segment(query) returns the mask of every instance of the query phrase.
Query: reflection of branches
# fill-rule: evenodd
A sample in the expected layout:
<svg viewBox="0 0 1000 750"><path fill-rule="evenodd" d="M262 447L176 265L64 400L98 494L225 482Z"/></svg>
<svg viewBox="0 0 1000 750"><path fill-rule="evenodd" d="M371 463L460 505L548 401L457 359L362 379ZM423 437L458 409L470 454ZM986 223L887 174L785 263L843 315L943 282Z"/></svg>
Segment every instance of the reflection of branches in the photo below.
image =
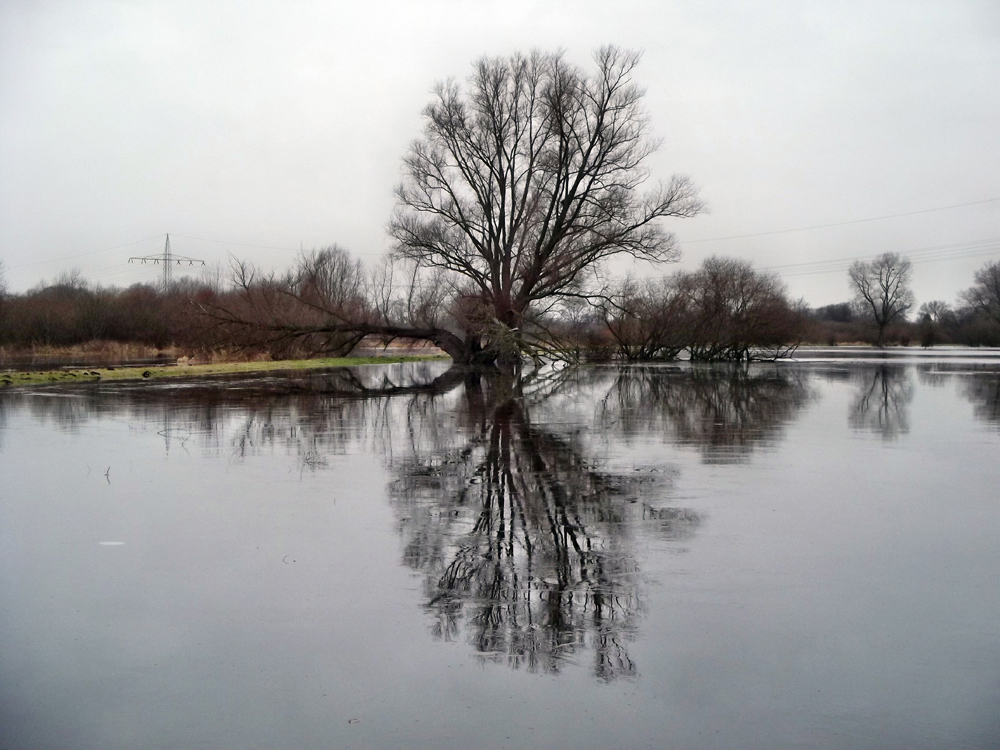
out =
<svg viewBox="0 0 1000 750"><path fill-rule="evenodd" d="M444 392L462 384L462 373L439 363L408 363L388 366L272 373L188 380L179 378L159 383L122 383L91 385L69 389L47 388L35 394L8 392L0 403L14 405L23 402L37 419L51 421L57 428L71 430L91 419L111 415L146 424L157 424L168 448L180 433L196 437L203 450L224 451L241 458L279 447L301 459L310 468L320 465L318 455L344 452L349 444L384 426L390 418L386 412L391 395Z"/></svg>
<svg viewBox="0 0 1000 750"><path fill-rule="evenodd" d="M482 657L534 670L558 671L566 660L587 645L595 652L595 673L604 680L636 672L626 648L641 606L626 521L639 495L653 487L650 476L621 477L603 473L586 460L572 440L533 425L515 384L491 381L485 388L467 384L460 435L434 428L435 423L451 415L423 411L412 454L394 462L391 494L406 541L406 563L424 574L428 608L435 618L434 632L441 638L455 638L465 620L471 642ZM690 526L698 521L693 511L682 511Z"/></svg>
<svg viewBox="0 0 1000 750"><path fill-rule="evenodd" d="M919 365L915 367L919 384L933 388L940 387L952 379L953 374L948 372L936 364L929 364Z"/></svg>
<svg viewBox="0 0 1000 750"><path fill-rule="evenodd" d="M1000 429L1000 375L994 374L978 374L967 378L963 382L963 395L973 403L975 416L979 419Z"/></svg>
<svg viewBox="0 0 1000 750"><path fill-rule="evenodd" d="M655 434L672 436L678 443L697 446L708 463L727 463L745 461L756 446L772 441L779 435L782 428L808 400L808 390L798 375L781 368L763 366L750 368L717 367L669 368L641 367L621 368L617 378L600 405L599 422L604 430L615 426L627 435L644 435Z"/></svg>
<svg viewBox="0 0 1000 750"><path fill-rule="evenodd" d="M909 417L908 408L913 396L912 384L908 373L904 368L887 365L880 365L862 371L858 376L859 388L852 403L848 424L855 429L871 431L880 434L884 440L893 439L909 431Z"/></svg>

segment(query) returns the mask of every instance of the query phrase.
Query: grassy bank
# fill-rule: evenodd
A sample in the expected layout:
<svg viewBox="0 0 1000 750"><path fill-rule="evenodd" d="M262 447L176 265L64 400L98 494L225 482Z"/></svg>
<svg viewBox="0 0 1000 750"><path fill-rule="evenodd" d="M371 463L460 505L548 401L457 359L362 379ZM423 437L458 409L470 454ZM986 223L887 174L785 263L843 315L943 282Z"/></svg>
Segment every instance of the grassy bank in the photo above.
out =
<svg viewBox="0 0 1000 750"><path fill-rule="evenodd" d="M276 371L301 370L368 365L380 365L407 362L448 359L440 356L377 356L275 361L217 363L205 364L183 364L164 366L87 368L46 371L9 372L0 374L0 387L9 387L60 383L138 380L152 380L176 377L195 377Z"/></svg>

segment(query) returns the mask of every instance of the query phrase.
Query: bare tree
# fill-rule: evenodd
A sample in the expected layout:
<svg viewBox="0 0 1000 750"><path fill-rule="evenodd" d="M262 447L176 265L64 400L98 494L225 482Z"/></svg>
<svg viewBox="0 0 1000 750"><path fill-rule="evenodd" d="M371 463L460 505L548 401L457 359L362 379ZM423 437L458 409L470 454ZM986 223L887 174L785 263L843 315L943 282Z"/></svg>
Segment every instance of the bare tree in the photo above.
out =
<svg viewBox="0 0 1000 750"><path fill-rule="evenodd" d="M788 301L783 283L775 274L755 270L750 262L733 258L713 257L706 260L698 271L680 275L678 283L688 306L688 348L692 359L745 361L762 358L776 358L795 350L803 336L804 316Z"/></svg>
<svg viewBox="0 0 1000 750"><path fill-rule="evenodd" d="M920 327L921 345L926 348L934 345L943 340L942 328L946 324L953 325L955 321L955 314L946 302L939 300L922 303L917 313Z"/></svg>
<svg viewBox="0 0 1000 750"><path fill-rule="evenodd" d="M686 336L688 312L685 299L680 292L676 276L661 279L640 281L630 278L623 280L609 300L602 305L605 323L616 345L618 358L630 361L645 361L659 359L675 359L688 343Z"/></svg>
<svg viewBox="0 0 1000 750"><path fill-rule="evenodd" d="M1000 323L1000 261L992 261L986 263L975 275L975 285L962 294L962 298L979 313L990 320Z"/></svg>
<svg viewBox="0 0 1000 750"><path fill-rule="evenodd" d="M595 295L594 274L606 259L622 254L658 263L678 258L674 237L659 226L660 218L694 216L704 209L690 180L680 175L644 194L638 191L649 175L643 164L659 143L650 137L647 116L641 105L643 91L632 79L640 54L605 46L595 53L596 70L590 76L557 54L540 53L478 60L466 88L451 80L437 85L434 100L425 110L425 135L413 143L405 160L405 179L397 189L398 206L390 226L396 256L448 272L464 305L478 311L463 334L470 354L483 347L488 353L498 340L509 339L521 350L529 346L532 307L550 305L558 299Z"/></svg>
<svg viewBox="0 0 1000 750"><path fill-rule="evenodd" d="M367 333L355 329L370 319L370 306L367 302L367 276L361 264L338 246L334 245L302 254L297 259L295 268L282 276L264 271L245 261L233 260L231 266L231 292L199 303L214 332L212 337L218 342L245 348L265 349L273 355L285 355L293 345L310 352L345 353L355 346Z"/></svg>
<svg viewBox="0 0 1000 750"><path fill-rule="evenodd" d="M750 262L733 258L711 257L697 271L678 273L663 279L641 283L628 279L603 304L606 324L617 345L619 357L629 360L673 359L686 348L692 359L706 361L748 361L754 359L772 359L789 354L798 346L804 334L805 314L787 299L784 285L776 275L755 270Z"/></svg>
<svg viewBox="0 0 1000 750"><path fill-rule="evenodd" d="M857 261L849 268L849 277L859 313L873 323L878 329L876 346L883 347L886 326L896 321L905 319L906 312L914 305L913 295L909 285L912 265L909 260L896 253L887 252L869 261Z"/></svg>
<svg viewBox="0 0 1000 750"><path fill-rule="evenodd" d="M950 307L946 302L939 300L935 300L929 302L923 303L918 310L918 315L921 320L926 319L934 323L941 323L953 315L952 311Z"/></svg>

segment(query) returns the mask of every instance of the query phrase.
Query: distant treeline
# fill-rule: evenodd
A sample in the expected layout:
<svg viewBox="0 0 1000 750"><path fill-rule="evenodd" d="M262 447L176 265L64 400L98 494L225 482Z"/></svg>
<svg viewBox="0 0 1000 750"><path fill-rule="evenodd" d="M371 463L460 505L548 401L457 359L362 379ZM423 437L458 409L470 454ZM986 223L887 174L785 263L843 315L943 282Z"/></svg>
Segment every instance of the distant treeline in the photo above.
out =
<svg viewBox="0 0 1000 750"><path fill-rule="evenodd" d="M886 331L885 344L902 346L915 345L925 346L946 345L986 346L1000 347L1000 323L991 319L967 304L962 304L954 308L942 302L932 302L921 306L919 310L907 320L890 325ZM859 313L855 305L848 301L809 310L804 342L820 345L842 345L852 343L874 344L878 332L866 317Z"/></svg>
<svg viewBox="0 0 1000 750"><path fill-rule="evenodd" d="M218 291L211 286L185 279L173 284L168 292L146 285L136 285L126 288L90 286L76 274L66 274L52 284L39 286L22 294L9 294L0 301L0 346L17 350L38 347L70 347L96 341L138 344L158 348L173 346L196 349L214 345L205 336L204 326L200 322L195 303L213 299Z"/></svg>
<svg viewBox="0 0 1000 750"><path fill-rule="evenodd" d="M9 351L80 346L96 340L161 348L175 347L192 354L228 350L282 357L347 352L363 340L376 344L388 338L366 334L330 336L317 332L326 319L366 321L372 321L371 291L361 265L335 247L302 255L297 267L282 276L266 276L266 294L243 278L241 282L179 280L166 291L143 284L126 288L90 286L75 272L20 294L0 294L0 345ZM532 321L552 349L580 356L645 361L683 356L709 361L734 361L777 356L800 344L836 345L876 342L878 331L856 300L813 309L802 302L791 302L777 276L754 270L749 262L725 258L711 258L694 272L679 272L654 280L624 279L597 296L538 315ZM939 345L1000 346L1000 321L997 317L998 301L989 296L989 273L1000 272L1000 263L991 263L975 276L978 284L962 294L955 308L939 301L927 303L884 330L884 343L891 345ZM277 299L280 303L282 328L276 336L274 323ZM321 269L337 269L324 284L318 284ZM336 287L336 293L319 294L319 288ZM455 312L446 311L435 316L446 320Z"/></svg>

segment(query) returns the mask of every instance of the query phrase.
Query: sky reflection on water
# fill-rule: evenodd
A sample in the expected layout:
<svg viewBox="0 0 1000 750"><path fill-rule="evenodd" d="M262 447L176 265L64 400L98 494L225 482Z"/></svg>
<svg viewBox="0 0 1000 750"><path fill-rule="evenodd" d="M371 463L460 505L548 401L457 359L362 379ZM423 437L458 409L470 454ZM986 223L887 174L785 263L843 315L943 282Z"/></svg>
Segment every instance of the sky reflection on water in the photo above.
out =
<svg viewBox="0 0 1000 750"><path fill-rule="evenodd" d="M596 367L537 373L524 381L479 377L428 364L237 380L227 386L94 387L0 393L0 590L6 607L0 619L0 725L10 728L11 746L152 747L179 745L337 747L564 747L639 746L842 747L858 743L897 747L981 747L997 744L1000 706L1000 597L991 581L1000 534L1000 372L967 365L815 362L734 369L678 366Z"/></svg>

